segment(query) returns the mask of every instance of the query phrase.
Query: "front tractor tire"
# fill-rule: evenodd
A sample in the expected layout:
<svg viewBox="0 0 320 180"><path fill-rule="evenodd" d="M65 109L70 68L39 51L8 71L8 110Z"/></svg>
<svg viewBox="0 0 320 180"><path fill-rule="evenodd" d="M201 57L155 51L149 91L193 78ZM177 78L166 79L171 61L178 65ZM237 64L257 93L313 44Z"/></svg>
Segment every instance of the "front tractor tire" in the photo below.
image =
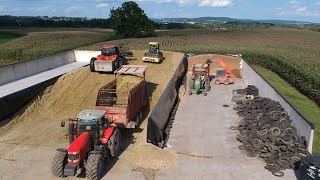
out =
<svg viewBox="0 0 320 180"><path fill-rule="evenodd" d="M119 129L115 129L115 130L111 136L110 137L109 142L108 140L108 145L109 153L112 158L116 157L120 155L121 148L120 147L121 136L120 131Z"/></svg>
<svg viewBox="0 0 320 180"><path fill-rule="evenodd" d="M70 145L74 140L74 124L73 123L69 123L68 130L68 139Z"/></svg>
<svg viewBox="0 0 320 180"><path fill-rule="evenodd" d="M95 64L96 58L92 58L90 61L90 70L91 72L95 72Z"/></svg>
<svg viewBox="0 0 320 180"><path fill-rule="evenodd" d="M54 176L59 177L64 177L64 169L67 163L67 152L65 151L66 152L60 151L58 151L55 156L52 162L51 170Z"/></svg>
<svg viewBox="0 0 320 180"><path fill-rule="evenodd" d="M86 174L86 178L87 178L91 180L97 180L101 179L103 175L104 165L104 159L102 154L90 154L87 161L85 165Z"/></svg>

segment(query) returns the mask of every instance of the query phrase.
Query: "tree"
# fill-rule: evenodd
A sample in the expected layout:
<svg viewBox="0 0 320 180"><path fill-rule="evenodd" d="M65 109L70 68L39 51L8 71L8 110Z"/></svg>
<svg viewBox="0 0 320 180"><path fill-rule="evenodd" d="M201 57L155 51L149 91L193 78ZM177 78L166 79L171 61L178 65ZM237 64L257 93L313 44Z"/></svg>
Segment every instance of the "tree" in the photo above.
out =
<svg viewBox="0 0 320 180"><path fill-rule="evenodd" d="M154 34L154 28L151 21L149 19L144 12L138 5L137 3L132 1L128 1L123 3L122 6L115 9L114 8L110 10L110 17L109 19L111 27L116 33L116 34L121 36L125 38L134 37L140 37L143 35L143 31L146 34Z"/></svg>

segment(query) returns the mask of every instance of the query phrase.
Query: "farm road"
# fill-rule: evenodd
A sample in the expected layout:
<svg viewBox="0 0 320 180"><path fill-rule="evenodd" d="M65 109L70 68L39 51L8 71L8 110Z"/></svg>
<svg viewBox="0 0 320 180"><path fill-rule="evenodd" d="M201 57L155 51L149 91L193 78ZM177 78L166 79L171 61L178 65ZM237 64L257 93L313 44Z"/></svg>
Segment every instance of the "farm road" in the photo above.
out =
<svg viewBox="0 0 320 180"><path fill-rule="evenodd" d="M292 180L296 179L292 170L286 170L284 177L281 178L274 176L268 171L264 169L265 163L262 159L246 157L247 155L241 153L238 147L241 143L236 140L237 131L233 131L228 128L231 126L237 126L241 119L233 109L235 103L231 102L232 90L246 87L245 82L241 79L236 79L236 84L227 86L223 85L218 86L211 82L212 88L206 97L201 94L197 95L194 94L190 96L186 95L183 97L178 109L168 143L171 147L170 150L177 152L177 159L175 167L165 170L161 170L156 173L156 179L163 180L171 179L175 180L184 179L193 179L246 180L277 180L281 179ZM230 105L230 107L223 107L224 103Z"/></svg>

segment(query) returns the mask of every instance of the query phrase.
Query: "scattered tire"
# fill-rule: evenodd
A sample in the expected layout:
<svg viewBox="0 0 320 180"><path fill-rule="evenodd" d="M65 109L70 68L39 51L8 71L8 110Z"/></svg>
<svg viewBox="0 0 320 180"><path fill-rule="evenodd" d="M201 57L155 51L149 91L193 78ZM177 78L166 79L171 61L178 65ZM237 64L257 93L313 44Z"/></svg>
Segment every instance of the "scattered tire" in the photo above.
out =
<svg viewBox="0 0 320 180"><path fill-rule="evenodd" d="M64 177L64 170L65 166L67 163L67 152L57 151L54 158L52 162L51 170L54 176L59 177Z"/></svg>
<svg viewBox="0 0 320 180"><path fill-rule="evenodd" d="M225 104L224 103L223 107L229 107L229 105Z"/></svg>
<svg viewBox="0 0 320 180"><path fill-rule="evenodd" d="M102 154L90 154L87 161L86 162L85 166L86 174L86 178L90 179L91 180L97 180L101 179L103 175L104 159Z"/></svg>
<svg viewBox="0 0 320 180"><path fill-rule="evenodd" d="M239 123L238 127L239 133L235 138L244 144L239 146L239 149L244 150L247 155L251 157L258 155L265 160L267 164L266 168L276 176L283 176L283 172L281 171L289 168L295 169L302 156L308 155L306 138L298 136L296 129L291 124L292 120L290 120L288 114L280 104L280 103L267 98L258 97L258 90L254 87L247 87L247 88L233 91L234 96L239 94L246 95L255 94L255 97L242 100L236 102L237 106L232 109L236 110L238 115L243 118L243 121ZM235 129L237 128L233 127L231 128Z"/></svg>
<svg viewBox="0 0 320 180"><path fill-rule="evenodd" d="M285 174L281 171L275 171L277 172L272 172L273 175L279 177L285 176L283 175Z"/></svg>

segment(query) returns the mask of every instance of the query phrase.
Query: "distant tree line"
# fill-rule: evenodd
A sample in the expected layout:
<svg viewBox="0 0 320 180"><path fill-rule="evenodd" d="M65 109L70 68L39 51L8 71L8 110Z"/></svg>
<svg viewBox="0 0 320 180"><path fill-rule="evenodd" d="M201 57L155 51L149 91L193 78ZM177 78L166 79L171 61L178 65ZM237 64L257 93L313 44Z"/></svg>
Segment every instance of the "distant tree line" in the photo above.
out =
<svg viewBox="0 0 320 180"><path fill-rule="evenodd" d="M11 16L7 15L5 16L0 16L0 27L71 27L78 28L76 27L99 28L109 28L109 20L107 19L92 19L76 17L59 17L37 16Z"/></svg>

